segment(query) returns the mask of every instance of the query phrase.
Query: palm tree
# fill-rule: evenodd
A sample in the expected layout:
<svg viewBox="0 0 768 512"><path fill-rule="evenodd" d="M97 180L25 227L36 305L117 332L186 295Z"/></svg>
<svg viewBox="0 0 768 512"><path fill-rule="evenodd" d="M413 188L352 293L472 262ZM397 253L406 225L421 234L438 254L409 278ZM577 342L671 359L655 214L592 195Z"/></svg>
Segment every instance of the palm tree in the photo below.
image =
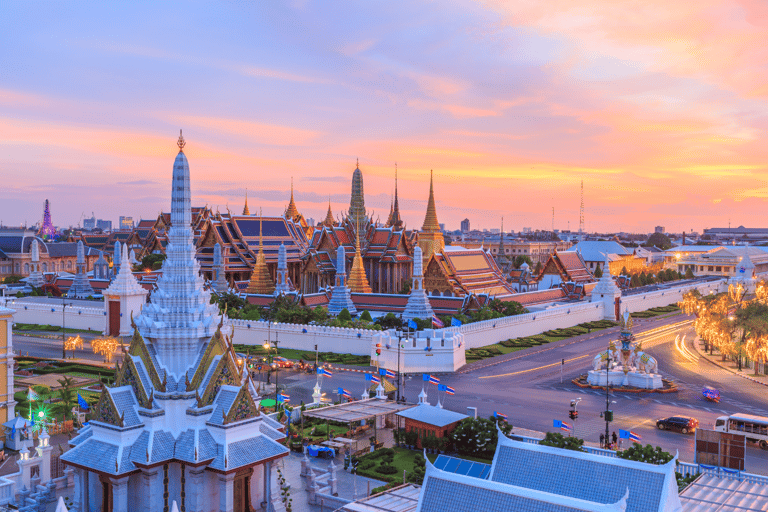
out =
<svg viewBox="0 0 768 512"><path fill-rule="evenodd" d="M74 391L75 387L75 382L73 378L68 376L63 376L62 378L57 380L61 387L57 392L58 392L60 400L64 409L64 420L66 420L70 417L72 408L75 401Z"/></svg>

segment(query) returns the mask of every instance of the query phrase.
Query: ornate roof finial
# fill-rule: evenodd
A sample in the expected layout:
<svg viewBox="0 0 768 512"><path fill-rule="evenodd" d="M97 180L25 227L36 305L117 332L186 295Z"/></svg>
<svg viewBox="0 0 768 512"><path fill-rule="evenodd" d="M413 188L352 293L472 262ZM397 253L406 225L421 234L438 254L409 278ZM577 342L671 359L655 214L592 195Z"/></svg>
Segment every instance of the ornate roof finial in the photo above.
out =
<svg viewBox="0 0 768 512"><path fill-rule="evenodd" d="M180 134L179 138L177 142L177 146L179 147L179 151L182 152L183 152L183 148L185 147L186 143L184 139L182 134L182 130L180 128Z"/></svg>
<svg viewBox="0 0 768 512"><path fill-rule="evenodd" d="M246 187L245 194L245 203L243 211L243 215L250 215L250 212L248 207L247 198L247 189Z"/></svg>
<svg viewBox="0 0 768 512"><path fill-rule="evenodd" d="M356 158L356 168L360 169L359 168L359 158Z"/></svg>

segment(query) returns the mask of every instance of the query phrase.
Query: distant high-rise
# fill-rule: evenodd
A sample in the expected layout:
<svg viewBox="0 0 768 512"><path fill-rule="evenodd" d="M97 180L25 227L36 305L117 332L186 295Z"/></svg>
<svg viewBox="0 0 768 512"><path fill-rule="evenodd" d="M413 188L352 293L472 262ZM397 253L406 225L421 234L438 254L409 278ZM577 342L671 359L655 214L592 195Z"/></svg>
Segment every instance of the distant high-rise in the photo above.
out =
<svg viewBox="0 0 768 512"><path fill-rule="evenodd" d="M119 218L119 229L124 230L132 230L134 226L133 217L121 216Z"/></svg>
<svg viewBox="0 0 768 512"><path fill-rule="evenodd" d="M90 217L92 218L84 218L83 221L83 229L88 230L92 230L96 228L96 220L95 216Z"/></svg>
<svg viewBox="0 0 768 512"><path fill-rule="evenodd" d="M461 222L461 231L466 233L470 231L470 222L468 218L466 218L462 221Z"/></svg>
<svg viewBox="0 0 768 512"><path fill-rule="evenodd" d="M109 220L98 219L96 223L96 228L100 229L105 232L112 231L112 222L113 221Z"/></svg>

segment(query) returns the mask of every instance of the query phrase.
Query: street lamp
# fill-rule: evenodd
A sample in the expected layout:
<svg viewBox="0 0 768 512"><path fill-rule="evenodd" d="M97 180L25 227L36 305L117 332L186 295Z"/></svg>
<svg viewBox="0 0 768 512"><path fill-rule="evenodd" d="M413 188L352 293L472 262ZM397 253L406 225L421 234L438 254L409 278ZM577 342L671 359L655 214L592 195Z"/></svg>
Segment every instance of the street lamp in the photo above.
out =
<svg viewBox="0 0 768 512"><path fill-rule="evenodd" d="M610 355L610 349L606 353L607 357L606 372L606 405L604 413L604 417L606 425L605 428L605 435L606 443L609 438L610 433L609 425L613 418L613 411L610 410L610 403L616 403L610 401L609 396L609 389L610 385L609 378L609 372L611 360Z"/></svg>
<svg viewBox="0 0 768 512"><path fill-rule="evenodd" d="M267 350L268 359L268 363L271 368L272 361L270 341L271 341L271 328L272 322L269 322L268 327L268 340L264 343L263 347ZM278 387L279 363L275 368L275 389L276 401L277 399ZM276 338L274 344L276 355L278 352L278 332L276 332ZM274 324L277 325L277 322Z"/></svg>

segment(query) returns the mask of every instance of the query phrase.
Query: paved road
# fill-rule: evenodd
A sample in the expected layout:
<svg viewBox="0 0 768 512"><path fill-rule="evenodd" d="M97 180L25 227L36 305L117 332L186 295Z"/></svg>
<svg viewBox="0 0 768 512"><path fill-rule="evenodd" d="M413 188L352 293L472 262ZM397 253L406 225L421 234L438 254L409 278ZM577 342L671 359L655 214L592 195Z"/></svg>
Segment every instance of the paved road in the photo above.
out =
<svg viewBox="0 0 768 512"><path fill-rule="evenodd" d="M60 336L56 339L51 337L39 337L15 334L13 338L13 344L14 350L17 355L27 355L27 352L31 356L60 359L62 355L62 342ZM96 362L104 362L104 357L93 352L87 334L83 338L84 342L83 349L77 349L74 351L76 359L83 359ZM67 358L72 357L72 351L67 351ZM121 356L117 355L113 360L122 360ZM74 334L67 334L68 338Z"/></svg>
<svg viewBox="0 0 768 512"><path fill-rule="evenodd" d="M590 370L593 357L617 337L616 328L527 349L511 354L506 361L488 360L470 372L439 376L442 382L456 389L456 396L447 396L432 385L424 386L433 405L439 398L446 408L465 413L468 407L477 407L479 416L487 417L498 411L506 414L513 425L539 431L552 431L552 419L567 420L570 399L579 399L580 418L575 421L575 435L597 443L606 426L599 413L605 409L605 391L585 390L572 384L571 379ZM680 460L694 462L694 437L655 429L656 418L677 415L689 415L698 418L702 427L711 427L718 416L740 411L768 416L768 404L766 388L736 376L697 357L690 344L693 337L689 319L680 314L665 318L640 321L635 327L636 337L647 351L657 358L662 374L678 383L680 392L670 394L644 393L611 393L615 415L609 431L632 430L641 435L644 443L651 443L673 453L679 451ZM359 397L368 384L363 374L336 370L331 378L325 378L321 385L326 398L337 400L337 387L348 389L354 397ZM279 382L291 397L291 403L310 402L316 376L281 370ZM29 351L46 357L60 355L60 345L51 346L48 341L18 337L13 340L17 352ZM768 452L749 444L746 459L746 471L768 474ZM406 377L402 392L410 402L416 402L422 387L421 375ZM722 391L723 399L719 404L704 401L699 392L704 384L712 384ZM88 347L77 356L98 360ZM688 352L684 351L679 340L684 337ZM561 383L561 359L566 359Z"/></svg>

